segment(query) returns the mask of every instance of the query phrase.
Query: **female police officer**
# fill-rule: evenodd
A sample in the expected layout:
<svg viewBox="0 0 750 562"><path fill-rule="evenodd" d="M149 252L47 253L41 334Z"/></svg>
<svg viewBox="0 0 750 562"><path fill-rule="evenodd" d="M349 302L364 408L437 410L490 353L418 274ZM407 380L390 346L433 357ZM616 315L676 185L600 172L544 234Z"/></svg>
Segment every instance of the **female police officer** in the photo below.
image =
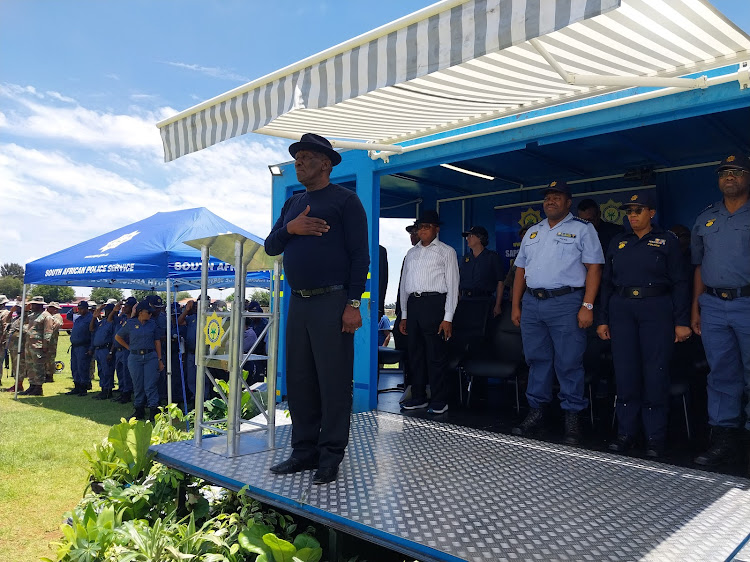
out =
<svg viewBox="0 0 750 562"><path fill-rule="evenodd" d="M159 405L158 381L159 373L164 367L161 357L161 343L156 323L151 318L153 310L147 301L141 301L135 308L133 317L128 320L115 336L117 343L125 349L129 349L128 366L133 383L135 410L131 416L141 420L145 419L145 404L149 407L151 421L153 422ZM124 338L129 336L129 343Z"/></svg>
<svg viewBox="0 0 750 562"><path fill-rule="evenodd" d="M618 436L608 449L615 452L625 452L631 447L638 432L640 416L647 440L646 455L653 458L662 455L666 431L669 390L669 364L674 342L690 338L688 282L678 240L669 232L651 223L656 207L651 191L632 196L623 207L633 230L614 237L607 252L601 287L601 314L597 332L600 338L611 341L616 380Z"/></svg>

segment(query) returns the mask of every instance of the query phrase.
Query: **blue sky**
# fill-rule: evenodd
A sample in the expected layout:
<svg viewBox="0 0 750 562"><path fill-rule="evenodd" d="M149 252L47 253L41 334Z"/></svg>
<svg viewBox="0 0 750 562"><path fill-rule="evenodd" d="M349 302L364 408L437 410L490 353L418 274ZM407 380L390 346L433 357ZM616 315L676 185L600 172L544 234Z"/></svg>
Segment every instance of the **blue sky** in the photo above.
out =
<svg viewBox="0 0 750 562"><path fill-rule="evenodd" d="M287 142L250 134L165 165L156 121L393 20L431 4L428 0L380 0L374 3L339 0L317 2L214 0L146 0L106 1L2 0L0 4L0 201L4 210L0 235L0 262L27 262L160 211L202 206L262 237L271 229L270 177L267 164L288 160ZM383 222L380 236L390 251L391 271L395 276L407 244L402 223ZM750 33L750 0L714 0L714 5L744 30ZM389 282L389 301L395 298L396 279Z"/></svg>

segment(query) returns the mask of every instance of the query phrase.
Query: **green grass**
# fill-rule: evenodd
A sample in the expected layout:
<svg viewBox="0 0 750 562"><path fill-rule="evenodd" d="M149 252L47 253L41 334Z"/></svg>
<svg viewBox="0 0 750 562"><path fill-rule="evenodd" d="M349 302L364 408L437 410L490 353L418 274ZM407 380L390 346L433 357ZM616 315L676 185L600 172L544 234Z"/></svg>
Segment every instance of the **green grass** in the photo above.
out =
<svg viewBox="0 0 750 562"><path fill-rule="evenodd" d="M54 554L48 543L62 537L60 530L63 514L74 507L82 496L87 479L85 458L82 453L107 437L110 427L132 412L132 404L124 405L107 400L103 401L93 400L94 392L85 397L64 395L72 386L68 335L60 333L57 358L65 364L64 370L55 375L55 382L44 384L44 397L19 397L15 401L13 393L0 392L0 554L0 558L9 562L27 562ZM13 384L7 374L1 381L4 388ZM99 391L98 380L93 380L94 391Z"/></svg>

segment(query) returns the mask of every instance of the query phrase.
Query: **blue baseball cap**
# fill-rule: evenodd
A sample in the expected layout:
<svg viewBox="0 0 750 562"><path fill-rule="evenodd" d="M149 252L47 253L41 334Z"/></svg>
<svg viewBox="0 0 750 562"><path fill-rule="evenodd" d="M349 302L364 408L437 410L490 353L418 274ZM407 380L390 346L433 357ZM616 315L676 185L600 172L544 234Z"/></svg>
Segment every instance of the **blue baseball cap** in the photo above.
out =
<svg viewBox="0 0 750 562"><path fill-rule="evenodd" d="M567 183L563 181L554 180L544 189L543 195L547 196L546 195L551 192L556 192L565 194L568 198L572 198L572 193Z"/></svg>
<svg viewBox="0 0 750 562"><path fill-rule="evenodd" d="M153 307L156 308L164 308L165 306L162 298L158 295L148 295L145 300Z"/></svg>
<svg viewBox="0 0 750 562"><path fill-rule="evenodd" d="M750 173L750 159L742 154L733 154L726 157L720 164L716 169L717 172L728 168L732 168L744 170Z"/></svg>
<svg viewBox="0 0 750 562"><path fill-rule="evenodd" d="M154 313L154 310L148 301L148 298L141 301L136 305L136 313L140 313L142 311L146 311L150 313Z"/></svg>
<svg viewBox="0 0 750 562"><path fill-rule="evenodd" d="M124 300L123 303L126 306L132 306L136 305L138 301L135 297L131 296Z"/></svg>

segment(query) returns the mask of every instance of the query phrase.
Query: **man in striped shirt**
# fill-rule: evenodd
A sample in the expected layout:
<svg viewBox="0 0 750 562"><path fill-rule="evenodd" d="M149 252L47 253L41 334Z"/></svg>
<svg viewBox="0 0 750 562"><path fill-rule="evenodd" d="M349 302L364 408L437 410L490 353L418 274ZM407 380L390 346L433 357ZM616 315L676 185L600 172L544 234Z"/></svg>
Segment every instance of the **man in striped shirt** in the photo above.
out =
<svg viewBox="0 0 750 562"><path fill-rule="evenodd" d="M441 414L448 410L446 377L447 365L447 342L452 334L452 323L458 299L459 272L456 253L453 248L437 240L441 224L437 211L427 209L417 222L419 242L407 252L403 266L400 290L401 320L398 328L402 334L407 335L410 367L412 382L412 398L401 403L404 410L428 409L428 413ZM432 400L427 401L426 386L429 382Z"/></svg>

